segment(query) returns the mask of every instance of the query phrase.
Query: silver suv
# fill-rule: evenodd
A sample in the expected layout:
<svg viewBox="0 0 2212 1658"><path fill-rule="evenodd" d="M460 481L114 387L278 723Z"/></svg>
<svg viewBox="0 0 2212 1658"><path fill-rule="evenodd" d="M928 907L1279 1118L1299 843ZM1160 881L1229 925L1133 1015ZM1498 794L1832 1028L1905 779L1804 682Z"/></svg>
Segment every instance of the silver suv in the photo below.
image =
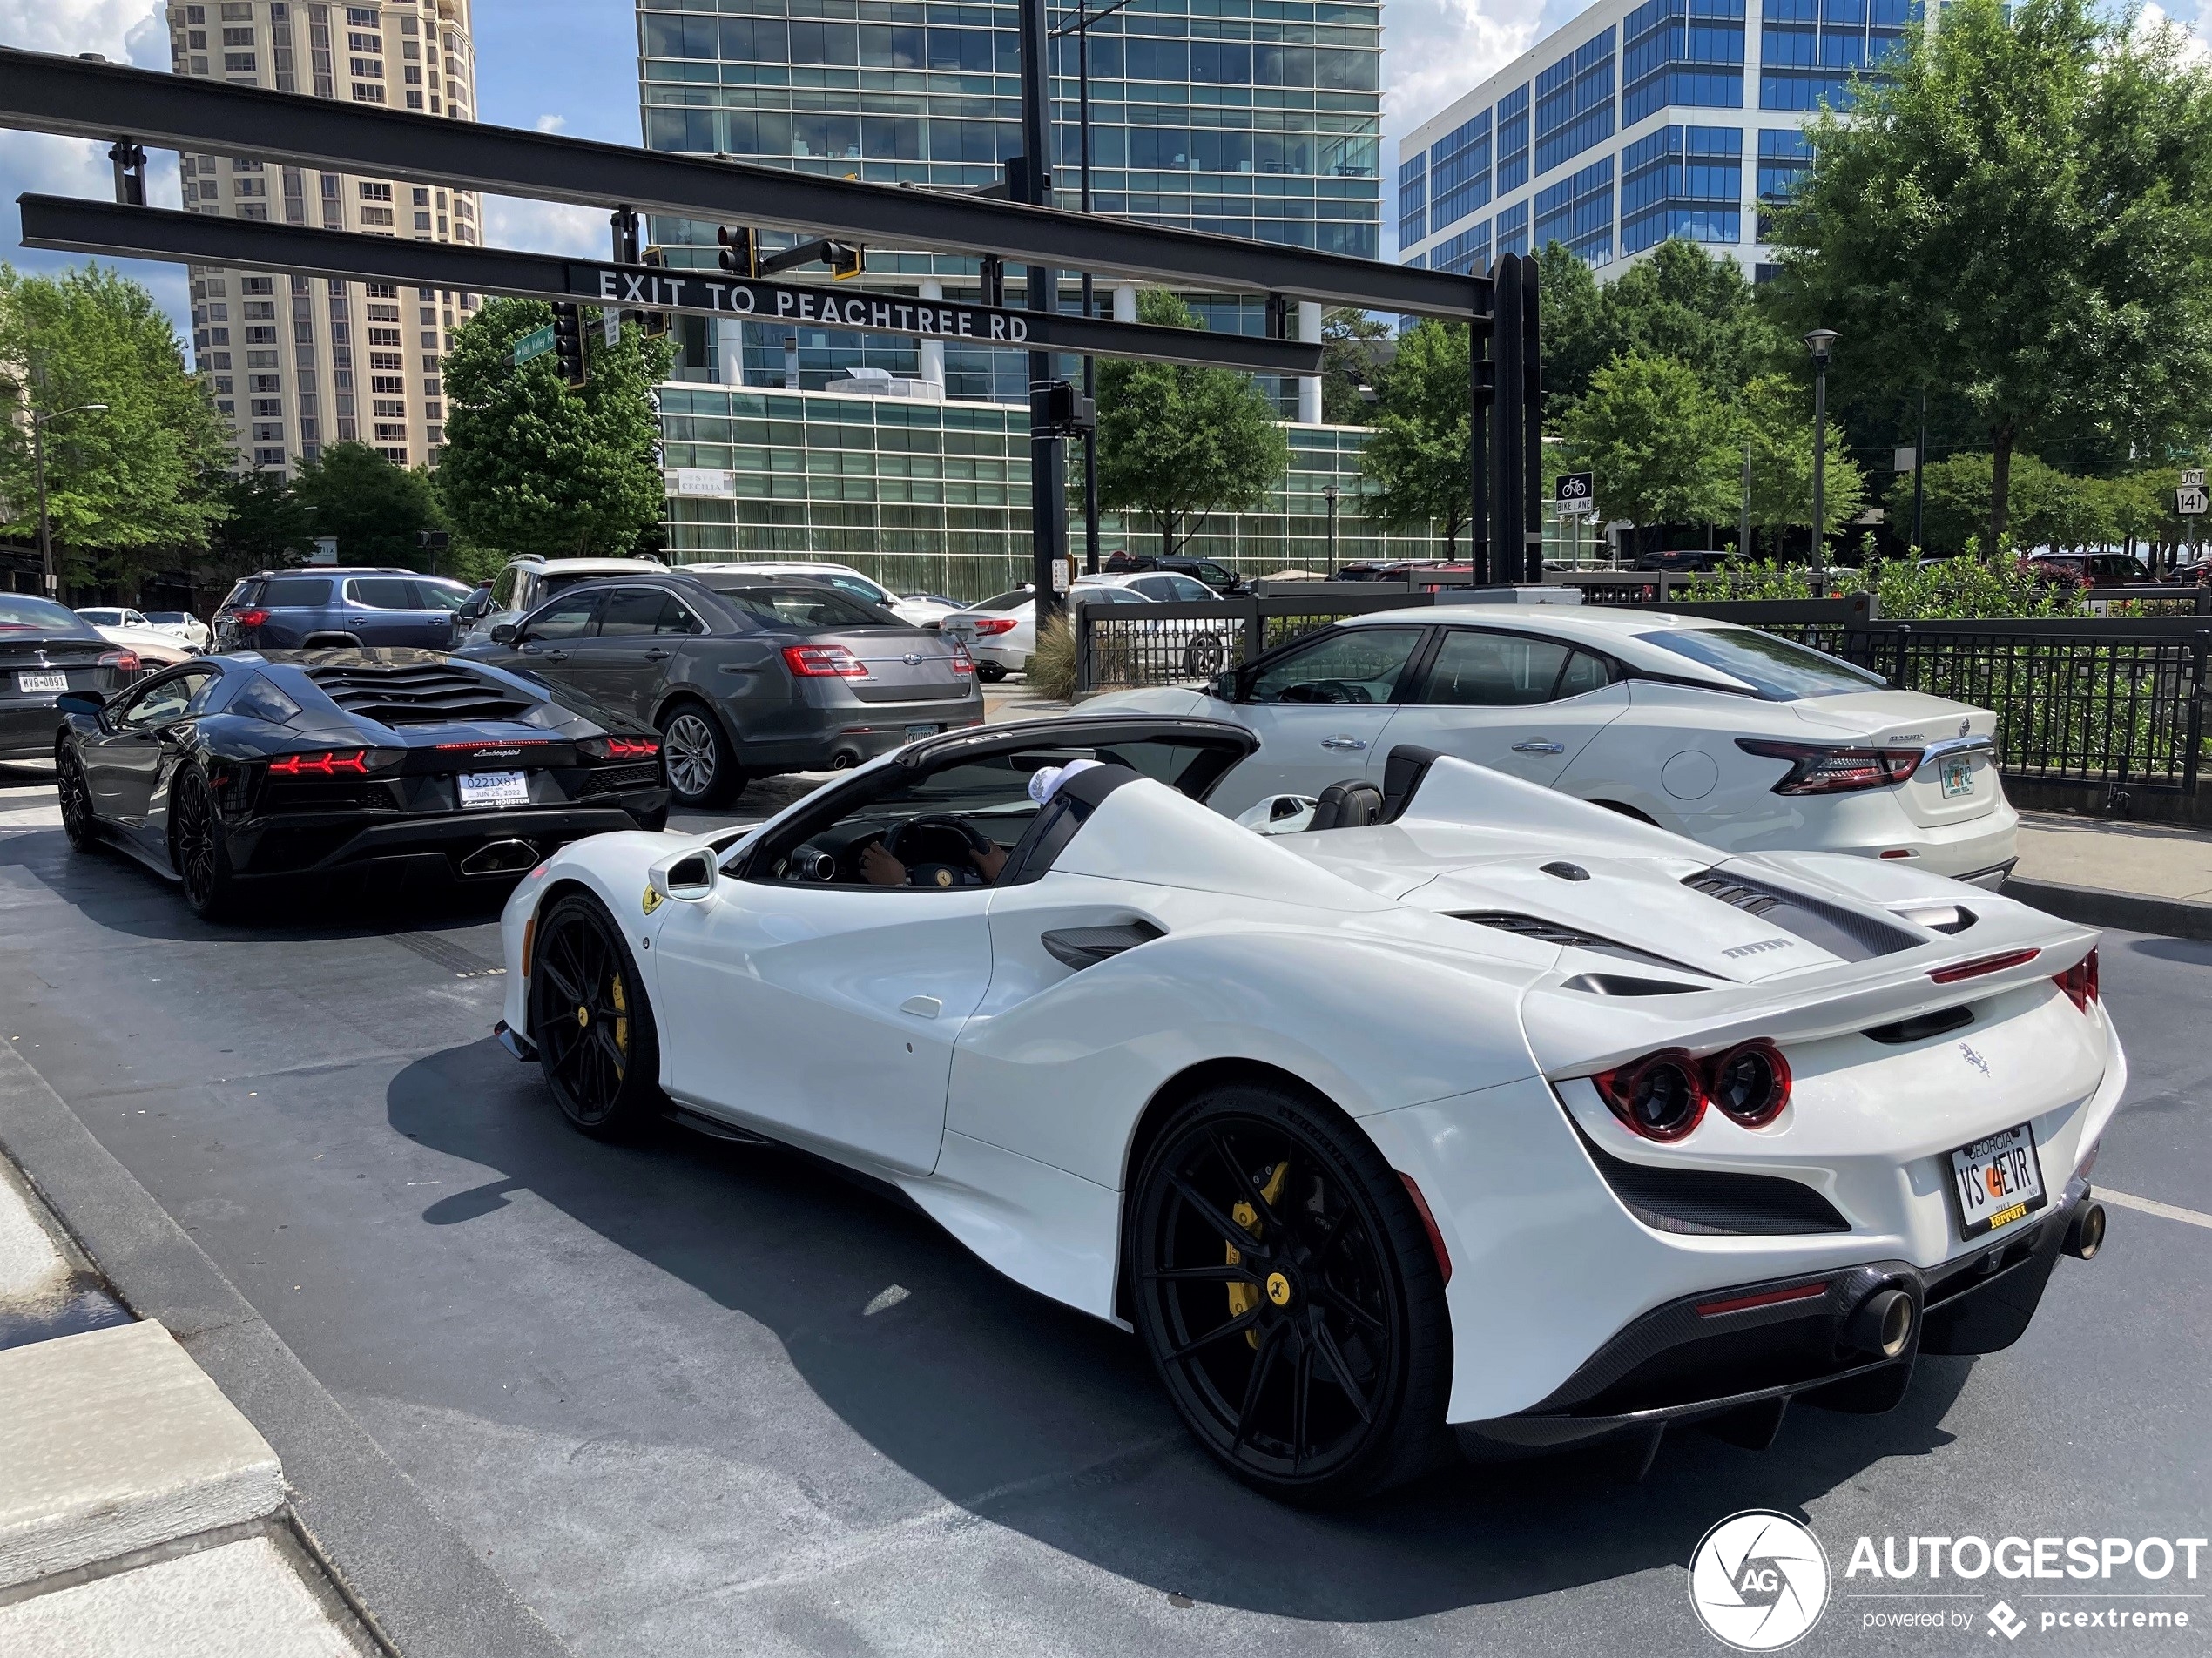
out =
<svg viewBox="0 0 2212 1658"><path fill-rule="evenodd" d="M479 588L460 611L456 646L489 642L493 628L516 621L563 590L580 583L664 572L666 566L653 558L550 557L524 555L511 559L489 588Z"/></svg>

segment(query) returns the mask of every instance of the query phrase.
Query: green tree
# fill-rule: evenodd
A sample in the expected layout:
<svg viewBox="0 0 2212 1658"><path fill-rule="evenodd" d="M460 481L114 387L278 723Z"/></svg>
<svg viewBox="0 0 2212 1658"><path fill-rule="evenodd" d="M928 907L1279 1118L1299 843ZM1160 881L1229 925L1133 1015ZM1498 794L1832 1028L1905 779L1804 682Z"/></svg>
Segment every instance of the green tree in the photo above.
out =
<svg viewBox="0 0 2212 1658"><path fill-rule="evenodd" d="M310 538L334 537L341 563L428 569L428 561L418 547L418 533L437 527L442 521L436 494L426 472L399 468L368 445L345 441L326 447L319 456L301 463L293 496L307 517Z"/></svg>
<svg viewBox="0 0 2212 1658"><path fill-rule="evenodd" d="M667 489L653 454L659 433L651 391L669 373L673 350L668 339L644 339L633 323L624 325L618 345L608 347L593 317L584 328L589 379L580 392L565 385L551 352L517 367L511 355L516 340L552 322L551 307L542 301L503 299L490 300L454 334L443 372L449 409L437 484L452 522L475 543L511 554L628 555L664 512Z"/></svg>
<svg viewBox="0 0 2212 1658"><path fill-rule="evenodd" d="M1755 531L1770 531L1778 554L1788 529L1812 527L1813 437L1809 394L1788 377L1771 374L1754 378L1745 388L1737 406L1738 441L1750 447L1751 456L1751 518ZM1823 536L1833 535L1859 512L1866 498L1865 474L1851 457L1841 425L1831 421L1827 427L1823 483ZM1741 499L1740 472L1736 493Z"/></svg>
<svg viewBox="0 0 2212 1658"><path fill-rule="evenodd" d="M2155 515L2155 502L2119 503L2117 481L2080 479L2060 473L2030 454L2015 455L2006 478L2006 540L2021 547L2072 548L2122 538L2130 532L2122 524ZM1922 480L1925 550L1939 555L1953 555L1989 543L1985 537L1996 460L1991 453L1959 454L1926 465ZM1909 530L1913 490L1912 474L1904 473L1892 483L1887 499L1890 520Z"/></svg>
<svg viewBox="0 0 2212 1658"><path fill-rule="evenodd" d="M1538 253L1541 354L1548 411L1554 427L1588 390L1593 375L1617 354L1617 343L1605 315L1604 292L1589 266L1561 244L1551 242Z"/></svg>
<svg viewBox="0 0 2212 1658"><path fill-rule="evenodd" d="M1427 318L1403 336L1386 379L1372 435L1360 453L1361 472L1369 487L1361 507L1366 516L1385 529L1399 530L1432 526L1443 536L1447 558L1456 556L1456 544L1471 516L1469 356L1467 327Z"/></svg>
<svg viewBox="0 0 2212 1658"><path fill-rule="evenodd" d="M1324 350L1322 379L1323 421L1332 425L1366 425L1373 412L1369 394L1381 380L1380 350L1393 332L1389 323L1354 307L1334 307L1324 313L1322 334Z"/></svg>
<svg viewBox="0 0 2212 1658"><path fill-rule="evenodd" d="M256 471L227 478L223 486L225 516L205 552L190 566L196 587L204 590L225 588L242 576L264 569L279 568L300 562L311 548L314 532L308 512L282 473Z"/></svg>
<svg viewBox="0 0 2212 1658"><path fill-rule="evenodd" d="M1675 358L1635 353L1614 360L1594 374L1588 391L1568 415L1564 433L1572 455L1593 471L1595 495L1602 514L1649 526L1680 523L1711 524L1735 516L1740 467L1732 413L1688 365Z"/></svg>
<svg viewBox="0 0 2212 1658"><path fill-rule="evenodd" d="M1099 365L1097 405L1100 502L1104 509L1148 516L1159 529L1163 556L1172 556L1197 534L1212 512L1254 509L1266 502L1289 470L1289 445L1272 405L1247 376L1232 371L1178 365L1113 361ZM1139 294L1138 320L1158 327L1197 327L1199 321L1181 300L1163 291L1146 290Z"/></svg>
<svg viewBox="0 0 2212 1658"><path fill-rule="evenodd" d="M105 408L57 417L44 427L48 515L58 570L65 587L99 579L133 593L144 575L203 546L226 511L223 471L235 457L205 383L188 374L172 325L145 287L94 263L52 279L28 277L0 264L0 531L29 540L37 535L37 495L30 425L32 417L102 403Z"/></svg>
<svg viewBox="0 0 2212 1658"><path fill-rule="evenodd" d="M1899 388L1932 386L1961 391L1981 418L1993 456L1983 524L1992 543L2008 528L2014 455L2054 435L2101 428L2121 451L2151 452L2202 424L2212 357L2212 92L2173 29L2146 30L2086 0L1953 0L1933 30L1910 30L1878 81L1860 83L1849 119L1826 115L1815 125L1813 170L1775 225L1784 266L1770 298L1792 332L1819 325L1840 330L1853 371Z"/></svg>
<svg viewBox="0 0 2212 1658"><path fill-rule="evenodd" d="M1715 394L1731 401L1750 380L1783 359L1780 336L1756 304L1751 286L1733 259L1711 255L1692 242L1671 239L1612 281L1600 286L1581 259L1554 242L1540 255L1540 290L1548 398L1560 420L1586 393L1596 372L1615 358L1633 353L1674 358L1689 367Z"/></svg>

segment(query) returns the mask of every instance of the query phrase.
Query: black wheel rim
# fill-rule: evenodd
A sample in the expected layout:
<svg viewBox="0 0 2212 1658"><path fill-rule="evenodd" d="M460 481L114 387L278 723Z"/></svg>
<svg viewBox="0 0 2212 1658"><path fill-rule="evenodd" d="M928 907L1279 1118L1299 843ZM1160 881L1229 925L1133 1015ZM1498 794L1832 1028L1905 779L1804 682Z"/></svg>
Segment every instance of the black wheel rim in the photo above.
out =
<svg viewBox="0 0 2212 1658"><path fill-rule="evenodd" d="M587 915L572 912L555 918L537 941L533 965L534 1039L563 1107L577 1122L589 1125L604 1122L616 1108L628 1070L631 1045L631 994L618 954L603 928Z"/></svg>
<svg viewBox="0 0 2212 1658"><path fill-rule="evenodd" d="M197 908L206 907L212 900L216 884L218 831L211 796L197 772L186 772L173 785L172 808L174 858L188 900Z"/></svg>
<svg viewBox="0 0 2212 1658"><path fill-rule="evenodd" d="M1137 1269L1141 1317L1168 1382L1191 1425L1234 1465L1273 1479L1318 1481L1352 1462L1387 1424L1393 1382L1405 1346L1401 1301L1379 1248L1379 1223L1371 1201L1330 1155L1284 1125L1259 1118L1223 1115L1192 1124L1156 1158L1140 1217Z"/></svg>
<svg viewBox="0 0 2212 1658"><path fill-rule="evenodd" d="M92 817L88 786L80 765L73 754L64 752L57 764L57 790L64 828L73 843L82 844L89 839L92 832Z"/></svg>

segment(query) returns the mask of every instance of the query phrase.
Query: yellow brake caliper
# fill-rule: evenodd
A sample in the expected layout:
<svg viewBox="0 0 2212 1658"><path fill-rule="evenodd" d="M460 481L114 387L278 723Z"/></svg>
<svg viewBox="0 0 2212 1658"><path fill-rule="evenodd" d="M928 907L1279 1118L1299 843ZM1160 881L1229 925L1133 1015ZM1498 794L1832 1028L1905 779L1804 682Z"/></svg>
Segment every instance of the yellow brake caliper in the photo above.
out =
<svg viewBox="0 0 2212 1658"><path fill-rule="evenodd" d="M1263 1291L1257 1286L1232 1282L1227 1288L1231 1318L1240 1317L1258 1305ZM1256 1240L1263 1236L1257 1210L1250 1202L1239 1201L1231 1207L1231 1217ZM1279 1200L1286 1179L1288 1164L1286 1161L1278 1163L1261 1193L1271 1206ZM1234 1244L1225 1244L1226 1264L1233 1266L1240 1264L1243 1257ZM1257 1350L1259 1342L1257 1330L1245 1331L1248 1345Z"/></svg>
<svg viewBox="0 0 2212 1658"><path fill-rule="evenodd" d="M617 973L612 977L611 988L612 1001L617 1014L615 1023L615 1041L618 1051L626 1062L630 1021L627 1016L626 994L623 976ZM626 1068L626 1062L617 1065L618 1075Z"/></svg>

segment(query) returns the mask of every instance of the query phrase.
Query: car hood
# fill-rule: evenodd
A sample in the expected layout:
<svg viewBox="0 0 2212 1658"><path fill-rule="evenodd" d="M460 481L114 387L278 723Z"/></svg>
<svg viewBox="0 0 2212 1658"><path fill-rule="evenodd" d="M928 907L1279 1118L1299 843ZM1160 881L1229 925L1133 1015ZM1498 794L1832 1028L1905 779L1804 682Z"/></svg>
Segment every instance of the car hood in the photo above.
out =
<svg viewBox="0 0 2212 1658"><path fill-rule="evenodd" d="M1229 706L1201 691L1186 687L1163 686L1111 692L1087 699L1075 711L1079 715L1140 713L1180 715L1211 714L1217 718L1230 717Z"/></svg>

